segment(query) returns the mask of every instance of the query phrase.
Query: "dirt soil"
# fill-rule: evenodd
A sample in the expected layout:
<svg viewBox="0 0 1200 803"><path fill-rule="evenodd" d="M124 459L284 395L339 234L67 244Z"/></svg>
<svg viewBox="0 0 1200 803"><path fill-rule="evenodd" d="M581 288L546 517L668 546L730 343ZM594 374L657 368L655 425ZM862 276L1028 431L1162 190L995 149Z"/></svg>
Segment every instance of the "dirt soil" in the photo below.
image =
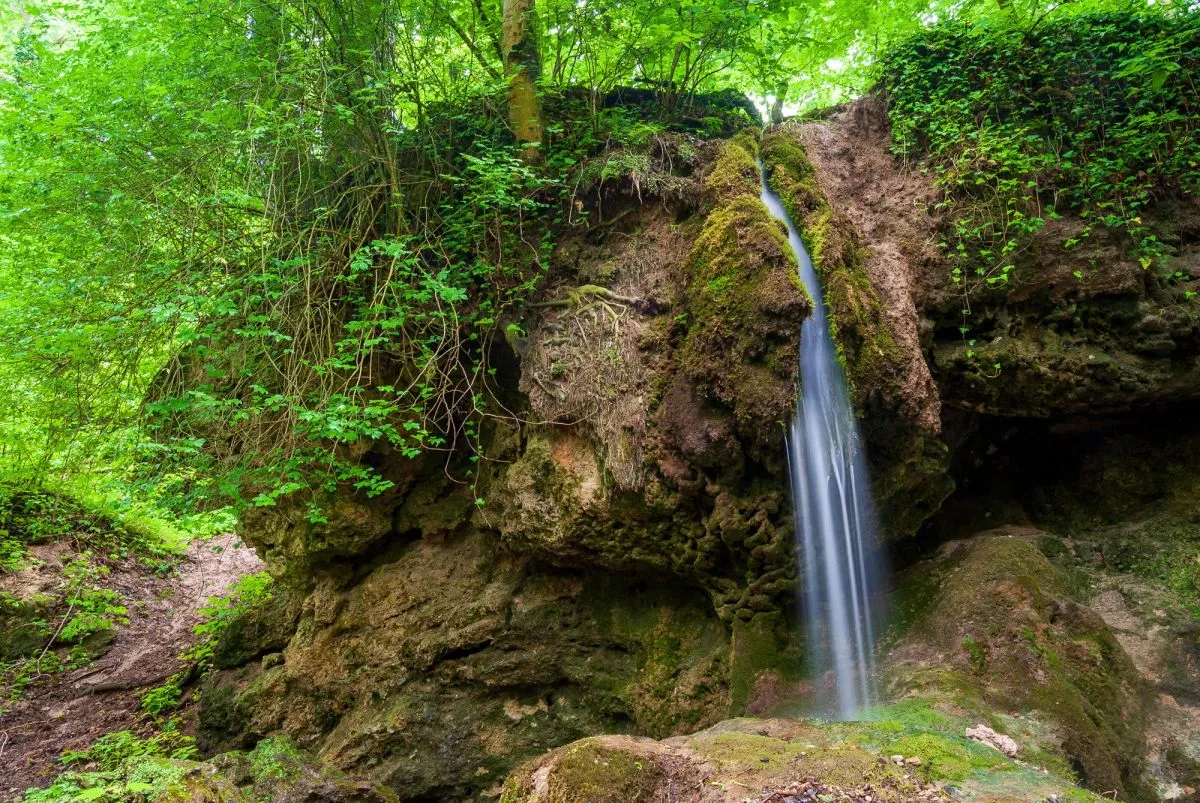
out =
<svg viewBox="0 0 1200 803"><path fill-rule="evenodd" d="M110 649L89 665L34 685L9 711L0 716L0 801L19 801L27 788L47 785L63 768L54 761L63 751L87 749L101 734L144 727L139 721L139 693L160 684L186 665L178 656L196 640L191 629L201 620L200 608L210 597L221 596L234 581L263 567L255 553L233 534L195 542L171 574L163 577L130 560L114 571L104 584L123 595L131 623L117 628L116 639Z"/></svg>

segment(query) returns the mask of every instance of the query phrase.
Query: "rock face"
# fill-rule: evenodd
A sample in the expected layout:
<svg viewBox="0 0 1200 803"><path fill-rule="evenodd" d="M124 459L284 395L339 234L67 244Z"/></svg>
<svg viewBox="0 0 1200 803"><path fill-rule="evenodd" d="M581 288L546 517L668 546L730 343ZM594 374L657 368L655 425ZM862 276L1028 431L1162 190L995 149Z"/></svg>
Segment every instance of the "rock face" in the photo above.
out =
<svg viewBox="0 0 1200 803"><path fill-rule="evenodd" d="M336 766L368 773L409 798L444 799L496 788L515 761L592 733L629 730L660 737L693 730L764 703L793 685L800 662L789 619L796 578L781 438L794 407L799 328L812 303L800 288L784 233L758 200L757 139L745 134L728 141L687 144L687 176L670 176L683 201L640 203L631 188L612 193L598 218L616 222L564 237L543 297L510 345L518 410L512 419L491 421L473 486L447 479L468 466L441 467L376 455L394 488L376 499L330 499L328 523L315 526L286 508L256 513L245 521L245 537L303 601L290 643L257 643L295 615L285 606L257 617L221 655L266 658L216 674L205 691L200 736L206 750L246 747L267 734L286 732Z"/></svg>
<svg viewBox="0 0 1200 803"><path fill-rule="evenodd" d="M1139 411L1149 404L1200 399L1200 331L1195 320L1112 241L1066 255L1057 244L1073 221L1043 230L1007 289L972 296L971 346L960 335L962 298L935 244L946 220L931 211L937 195L928 177L901 169L890 156L887 117L878 99L867 99L818 122L708 142L673 136L615 177L606 165L584 195L591 222L563 232L539 299L494 347L507 412L486 421L477 457L405 459L374 447L363 454L393 485L377 498L341 496L326 501L328 523L316 524L286 506L256 511L245 519L245 536L290 589L289 598L235 632L204 692L200 740L208 751L248 747L264 736L284 732L338 768L366 775L415 801L499 794L514 765L581 737L622 731L663 740L804 696L803 653L791 612L798 582L782 434L794 410L799 331L813 304L800 287L782 229L759 202L758 160L810 241L863 427L885 532L897 544L922 531L939 540L1030 518L1009 494L1000 520L971 505L973 456L1007 430L1067 426L1065 415ZM966 679L980 711L1011 704L1051 710L1060 738L1041 749L1064 775L1077 772L1095 786L1138 792L1147 717L1143 680L1105 624L1028 540L984 538L938 559L939 587L926 588L897 661L898 692L919 690L923 668ZM580 785L648 801L677 779L702 777L717 758L693 744L601 740L532 765L507 786L510 799L581 800L556 780L578 763L616 768ZM1151 211L1184 264L1195 265L1200 213L1184 205ZM853 756L856 783L877 770L874 749ZM954 725L955 750L991 750L962 739L976 719ZM894 790L926 776L884 768ZM996 670L994 685L976 684L976 660ZM771 743L792 760L800 732Z"/></svg>
<svg viewBox="0 0 1200 803"><path fill-rule="evenodd" d="M892 696L953 697L953 704L969 711L1033 711L1050 723L1056 736L1047 748L1027 746L1027 758L1040 763L1051 763L1037 749L1060 752L1067 762L1058 764L1062 773L1078 772L1092 789L1114 789L1124 797L1147 798L1142 782L1148 702L1142 679L1103 619L1076 599L1063 575L1037 550L1035 531L985 533L966 542L948 542L934 560L914 568L900 598L903 612L915 618L906 637L888 657Z"/></svg>

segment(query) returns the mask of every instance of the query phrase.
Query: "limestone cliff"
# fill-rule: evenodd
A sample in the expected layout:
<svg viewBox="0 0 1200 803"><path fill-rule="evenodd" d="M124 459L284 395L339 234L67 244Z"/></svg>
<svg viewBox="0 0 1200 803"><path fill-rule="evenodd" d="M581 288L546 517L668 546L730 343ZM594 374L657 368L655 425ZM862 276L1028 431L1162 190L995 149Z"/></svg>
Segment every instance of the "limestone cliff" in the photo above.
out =
<svg viewBox="0 0 1200 803"><path fill-rule="evenodd" d="M311 524L302 511L270 507L245 517L245 536L291 589L264 633L292 632L290 639L242 645L205 688L201 740L211 750L249 746L266 735L285 733L338 767L389 785L410 801L500 794L505 777L517 763L580 737L617 732L668 738L803 697L802 646L791 621L798 582L782 438L795 402L797 339L812 302L798 285L783 231L758 200L758 160L804 230L823 281L869 450L884 528L892 540L923 547L933 538L969 535L961 503L967 460L1000 425L1019 427L1068 415L1128 412L1200 398L1200 330L1195 313L1158 289L1114 239L1067 255L1057 245L1071 220L1043 233L1008 289L972 295L973 346L958 332L963 301L935 244L946 221L929 178L893 161L883 103L871 97L817 122L707 141L683 134L659 137L643 154L609 153L581 169L579 202L591 222L563 228L540 296L494 347L506 409L487 420L480 455L409 460L375 446L363 456L394 484L376 498L341 496L327 501L328 523ZM1054 606L1034 591L1038 628L1076 642L1104 630L1056 585ZM1182 262L1196 263L1197 209L1186 204L1153 211ZM1095 636L1095 659L1118 687L1129 677L1128 659L1110 636ZM1112 739L1087 734L1078 770L1097 784ZM1138 707L1118 741L1141 744ZM1112 777L1134 788L1138 769L1130 764ZM1062 694L1087 693L1070 673ZM1020 684L1032 664L1008 665Z"/></svg>

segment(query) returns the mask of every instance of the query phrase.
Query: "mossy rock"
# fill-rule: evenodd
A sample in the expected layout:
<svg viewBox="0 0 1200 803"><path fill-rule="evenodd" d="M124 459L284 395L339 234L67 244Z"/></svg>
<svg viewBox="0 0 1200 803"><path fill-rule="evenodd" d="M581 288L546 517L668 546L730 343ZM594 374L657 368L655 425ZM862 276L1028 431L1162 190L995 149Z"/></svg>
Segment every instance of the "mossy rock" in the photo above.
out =
<svg viewBox="0 0 1200 803"><path fill-rule="evenodd" d="M198 743L206 751L245 749L266 735L284 731L348 772L368 772L406 797L456 800L495 786L518 763L584 736L632 726L644 733L665 737L706 726L729 715L729 633L705 591L678 583L660 583L626 572L556 568L507 551L492 533L473 531L451 540L419 539L390 555L360 582L346 589L324 581L314 592L281 664L263 670L256 664L212 674L202 690Z"/></svg>
<svg viewBox="0 0 1200 803"><path fill-rule="evenodd" d="M797 784L807 783L831 795L828 799L861 799L868 795L882 803L899 803L916 799L1013 801L1048 800L1096 801L1100 798L1057 777L1024 767L995 750L962 738L963 722L909 706L881 711L881 719L867 722L834 723L789 719L740 719L727 721L693 735L659 742L622 736L594 737L560 748L521 767L506 782L501 803L548 803L552 801L674 801L678 803L736 803L767 798L775 791L782 797ZM896 754L906 760L897 763L890 758ZM904 719L887 718L894 712Z"/></svg>
<svg viewBox="0 0 1200 803"><path fill-rule="evenodd" d="M288 643L295 631L303 601L302 597L286 587L282 587L263 599L239 612L221 629L213 651L213 666L219 669L235 668L267 654L281 651Z"/></svg>
<svg viewBox="0 0 1200 803"><path fill-rule="evenodd" d="M1030 759L1046 760L1064 770L1076 772L1089 787L1102 791L1115 790L1133 800L1153 798L1142 782L1147 702L1143 681L1103 620L1079 602L1065 576L1042 555L1032 539L999 534L985 535L946 545L936 559L909 570L900 591L900 615L907 618L907 634L893 654L891 677L897 692L941 697L958 708L983 715L990 711L1029 711L1052 726L1042 746L1029 746Z"/></svg>
<svg viewBox="0 0 1200 803"><path fill-rule="evenodd" d="M783 229L759 199L759 176L748 136L723 143L721 153L705 180L706 195L713 205L688 258L687 306L691 317L681 354L685 372L701 389L732 411L738 432L764 447L775 447L786 422L794 415L797 382L800 324L811 312L811 301L800 284L795 263Z"/></svg>
<svg viewBox="0 0 1200 803"><path fill-rule="evenodd" d="M549 781L547 803L649 803L653 798L654 791L663 774L654 762L638 755L585 742L565 749Z"/></svg>
<svg viewBox="0 0 1200 803"><path fill-rule="evenodd" d="M736 619L732 626L730 653L730 705L732 712L756 715L772 714L791 708L803 694L803 657L796 635L796 623L779 612L757 614L748 620Z"/></svg>
<svg viewBox="0 0 1200 803"><path fill-rule="evenodd" d="M853 226L847 218L834 212L820 187L813 167L799 142L782 129L774 129L764 134L762 150L770 184L779 196L799 229L822 282L826 303L830 311L831 330L846 368L848 380L860 408L872 393L877 394L886 388L885 375L898 360L898 350L884 315L883 303L862 265L862 247Z"/></svg>
<svg viewBox="0 0 1200 803"><path fill-rule="evenodd" d="M399 797L390 789L368 780L351 776L319 761L286 738L263 739L252 751L223 753L202 763L160 760L141 761L136 772L150 774L167 790L153 799L158 803L193 801L217 803L257 803L262 800L282 803L399 803Z"/></svg>
<svg viewBox="0 0 1200 803"><path fill-rule="evenodd" d="M50 614L50 598L21 599L0 590L0 661L13 661L32 655L43 648L48 640L54 635L48 619Z"/></svg>

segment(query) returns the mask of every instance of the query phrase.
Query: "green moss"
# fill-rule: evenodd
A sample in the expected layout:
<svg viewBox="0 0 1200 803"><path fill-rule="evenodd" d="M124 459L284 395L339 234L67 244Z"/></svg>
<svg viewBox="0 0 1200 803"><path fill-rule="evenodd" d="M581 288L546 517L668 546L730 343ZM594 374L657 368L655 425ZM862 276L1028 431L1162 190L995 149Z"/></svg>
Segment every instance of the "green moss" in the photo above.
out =
<svg viewBox="0 0 1200 803"><path fill-rule="evenodd" d="M711 204L717 207L741 196L758 197L759 175L755 159L757 144L752 138L743 135L722 144L720 153L712 168L704 178L703 185L705 194Z"/></svg>
<svg viewBox="0 0 1200 803"><path fill-rule="evenodd" d="M1092 789L1117 789L1132 799L1147 799L1141 780L1146 710L1141 679L1101 618L1078 604L1066 579L1028 540L1010 537L983 537L947 550L940 558L911 570L921 588L938 587L937 595L914 624L906 641L916 644L926 643L950 658L940 670L909 667L904 682L910 691L922 688L950 698L966 711L1033 710L1053 726L1048 733L1027 735L1027 749L1057 756L1044 762L1061 768L1072 767Z"/></svg>
<svg viewBox="0 0 1200 803"><path fill-rule="evenodd" d="M739 619L735 620L732 627L730 670L730 709L737 716L745 713L766 714L787 706L789 700L785 697L781 698L774 689L761 687L787 688L792 686L801 678L802 662L798 647L790 637L793 625L777 612L756 615L747 621Z"/></svg>
<svg viewBox="0 0 1200 803"><path fill-rule="evenodd" d="M791 742L756 733L736 732L724 732L715 734L702 734L689 740L688 745L717 765L719 769L750 767L754 768L759 764L778 767L789 763L807 749L801 742Z"/></svg>
<svg viewBox="0 0 1200 803"><path fill-rule="evenodd" d="M681 355L685 371L707 392L732 410L740 431L762 444L777 444L780 431L793 412L795 398L799 326L812 304L799 282L795 263L782 228L759 199L759 176L749 138L744 136L723 144L719 157L704 180L705 192L712 207L688 257L688 295L689 324Z"/></svg>
<svg viewBox="0 0 1200 803"><path fill-rule="evenodd" d="M738 799L785 786L799 778L807 778L848 791L870 786L873 798L880 803L899 803L916 799L931 785L956 787L955 798L994 800L1043 800L1053 795L1062 800L1099 800L1058 778L1019 764L992 749L961 737L965 720L943 714L916 700L883 708L886 720L826 723L809 720L771 719L734 719L670 744L638 741L636 755L622 746L622 736L587 739L526 765L507 782L502 802L513 803L529 800L535 787L582 789L584 795L596 790L594 800L618 800L617 794L653 796L626 798L663 800L666 790L681 790L701 777L705 787L723 791L726 799ZM640 781L647 780L642 768L630 765L631 758L646 761L661 756L663 772L655 780L657 787L624 786L629 775ZM920 759L920 763L895 763L889 759L893 755ZM628 754L614 759L613 752Z"/></svg>
<svg viewBox="0 0 1200 803"><path fill-rule="evenodd" d="M917 791L917 783L900 767L888 761L881 761L880 756L855 746L842 746L837 748L810 750L799 765L805 774L820 778L824 782L845 788L861 787L865 784L885 786L894 792L899 792L903 799L912 799Z"/></svg>
<svg viewBox="0 0 1200 803"><path fill-rule="evenodd" d="M979 768L988 769L993 762L977 759L964 747L938 735L927 733L915 735L909 735L886 744L886 750L907 757L919 757L921 761L921 771L928 779L949 780L963 780L975 767L972 761L977 761Z"/></svg>
<svg viewBox="0 0 1200 803"><path fill-rule="evenodd" d="M642 593L631 606L628 589L598 580L584 588L583 606L596 614L598 629L607 642L620 644L632 659L632 665L605 678L592 673L592 682L598 682L621 700L637 722L641 731L658 738L707 726L728 714L729 647L727 631L712 615L704 596L672 589L656 589ZM589 658L586 663L594 669L597 662Z"/></svg>
<svg viewBox="0 0 1200 803"><path fill-rule="evenodd" d="M701 733L688 740L688 746L713 768L712 779L760 788L774 778L807 776L848 789L871 785L882 793L881 800L908 800L919 790L918 780L929 782L959 781L971 777L1011 771L1014 765L998 753L949 734L914 728L896 720L875 722L804 724L785 734L765 729L759 733L741 730ZM919 766L897 765L886 758L895 754L922 759ZM731 727L752 727L754 720L728 722Z"/></svg>
<svg viewBox="0 0 1200 803"><path fill-rule="evenodd" d="M549 781L547 803L647 803L654 799L654 792L663 773L653 761L635 754L585 741L566 748L556 763Z"/></svg>
<svg viewBox="0 0 1200 803"><path fill-rule="evenodd" d="M963 648L969 655L971 665L977 673L984 671L986 660L986 652L981 644L972 636L968 634L964 636L961 643Z"/></svg>
<svg viewBox="0 0 1200 803"><path fill-rule="evenodd" d="M176 785L188 775L195 772L200 766L197 762L156 757L137 757L126 762L124 773L127 784L144 784L159 790L165 790Z"/></svg>

